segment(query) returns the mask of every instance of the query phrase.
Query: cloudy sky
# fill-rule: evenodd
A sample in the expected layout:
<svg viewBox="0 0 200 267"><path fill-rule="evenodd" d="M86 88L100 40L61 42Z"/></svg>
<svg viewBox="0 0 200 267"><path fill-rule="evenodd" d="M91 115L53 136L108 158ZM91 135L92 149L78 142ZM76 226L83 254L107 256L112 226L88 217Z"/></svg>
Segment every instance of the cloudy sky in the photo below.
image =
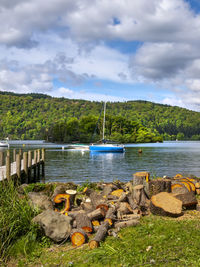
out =
<svg viewBox="0 0 200 267"><path fill-rule="evenodd" d="M51 0L46 1L36 0L0 0L0 90L21 93L28 93L32 92L49 94L53 96L79 99L119 101L136 100L147 100L160 103L180 106L200 111L200 0Z"/></svg>

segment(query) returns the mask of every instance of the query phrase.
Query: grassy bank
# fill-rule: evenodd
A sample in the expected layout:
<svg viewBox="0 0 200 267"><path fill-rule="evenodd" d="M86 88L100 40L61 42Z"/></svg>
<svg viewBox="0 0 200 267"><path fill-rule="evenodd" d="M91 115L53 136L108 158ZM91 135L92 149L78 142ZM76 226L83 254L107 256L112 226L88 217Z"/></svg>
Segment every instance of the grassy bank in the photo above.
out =
<svg viewBox="0 0 200 267"><path fill-rule="evenodd" d="M31 219L38 213L29 207L26 196L20 198L13 183L5 186L0 186L0 226L1 232L0 239L1 265L7 260L6 266L44 266L63 266L140 266L200 266L200 260L198 256L200 245L198 238L200 233L200 214L196 211L187 211L184 216L176 219L172 219L165 217L159 217L151 215L142 218L139 226L126 228L120 231L116 237L108 236L99 249L89 250L87 243L80 248L73 248L70 242L58 245L51 243L36 227L31 224Z"/></svg>
<svg viewBox="0 0 200 267"><path fill-rule="evenodd" d="M144 217L140 225L136 227L132 227L121 230L117 237L107 237L99 249L89 250L87 243L81 248L74 249L68 242L61 246L55 246L55 245L48 249L43 249L38 253L37 257L29 257L12 262L13 265L15 263L19 266L75 266L158 266L200 266L200 260L198 256L200 247L200 244L198 238L200 231L200 221L194 216L190 216L190 219L181 220L165 219L153 216Z"/></svg>

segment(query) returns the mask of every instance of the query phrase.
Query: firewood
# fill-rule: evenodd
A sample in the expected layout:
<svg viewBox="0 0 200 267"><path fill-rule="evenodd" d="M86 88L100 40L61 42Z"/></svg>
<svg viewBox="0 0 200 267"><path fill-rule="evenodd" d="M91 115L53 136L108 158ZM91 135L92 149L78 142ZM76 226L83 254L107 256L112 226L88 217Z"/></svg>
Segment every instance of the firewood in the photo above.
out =
<svg viewBox="0 0 200 267"><path fill-rule="evenodd" d="M107 206L106 199L107 198L103 197L101 193L97 193L97 192L93 190L94 191L90 191L89 197L91 201L91 205L92 204L94 209L98 208L98 206L99 208L101 204L105 204L103 205Z"/></svg>
<svg viewBox="0 0 200 267"><path fill-rule="evenodd" d="M121 202L116 206L117 210L117 218L120 219L121 219L122 215L126 214L133 213L133 211L130 205L126 202Z"/></svg>
<svg viewBox="0 0 200 267"><path fill-rule="evenodd" d="M105 196L109 195L112 191L117 189L119 188L115 185L111 183L109 184L103 184L103 188L102 195Z"/></svg>
<svg viewBox="0 0 200 267"><path fill-rule="evenodd" d="M198 189L200 189L200 182L196 182L195 184L195 188Z"/></svg>
<svg viewBox="0 0 200 267"><path fill-rule="evenodd" d="M183 182L187 182L187 184L189 184L191 188L191 191L195 192L196 189L194 183L192 182L187 178L183 178L178 181Z"/></svg>
<svg viewBox="0 0 200 267"><path fill-rule="evenodd" d="M148 197L149 195L149 187L150 177L150 173L145 171L143 172L137 172L133 174L133 187L138 185L142 185L144 186L144 190Z"/></svg>
<svg viewBox="0 0 200 267"><path fill-rule="evenodd" d="M114 220L116 219L116 215L115 214L116 210L116 206L113 206L109 208L106 214L105 220L103 221L108 221L110 225L112 225Z"/></svg>
<svg viewBox="0 0 200 267"><path fill-rule="evenodd" d="M162 192L160 193L152 196L150 204L150 211L155 215L161 215L166 216L177 217L182 215L182 201L181 201L176 198L171 194L166 192Z"/></svg>
<svg viewBox="0 0 200 267"><path fill-rule="evenodd" d="M125 214L124 216L123 214L121 220L127 220L125 221L130 220L138 220L142 217L141 216L140 214Z"/></svg>
<svg viewBox="0 0 200 267"><path fill-rule="evenodd" d="M101 208L97 208L99 209L96 209L88 213L87 215L90 220L96 220L100 219L105 216L105 214L104 210L101 209Z"/></svg>
<svg viewBox="0 0 200 267"><path fill-rule="evenodd" d="M196 205L198 202L195 196L194 192L186 192L188 193L180 194L173 194L176 198L182 201L182 205L185 207L196 207Z"/></svg>
<svg viewBox="0 0 200 267"><path fill-rule="evenodd" d="M84 229L83 230L87 233L91 233L93 229L92 224L90 220L86 214L82 213L83 214L78 214L75 219L76 219L77 227L78 228Z"/></svg>
<svg viewBox="0 0 200 267"><path fill-rule="evenodd" d="M139 220L137 219L131 219L131 220L119 222L116 222L114 226L118 231L119 229L131 226L135 226L139 224Z"/></svg>
<svg viewBox="0 0 200 267"><path fill-rule="evenodd" d="M101 241L103 241L106 235L109 228L109 222L107 221L103 222L99 227L97 233L96 233L94 238L89 242L89 247L92 249L99 247Z"/></svg>
<svg viewBox="0 0 200 267"><path fill-rule="evenodd" d="M166 179L158 178L159 179L151 180L149 183L149 197L151 198L152 196L157 194L161 192L166 192L170 193L171 191L171 181Z"/></svg>
<svg viewBox="0 0 200 267"><path fill-rule="evenodd" d="M54 203L58 204L63 202L63 201L65 202L65 206L63 210L60 211L60 213L65 213L65 212L70 210L70 195L66 194L59 194L55 196L53 200L54 202Z"/></svg>
<svg viewBox="0 0 200 267"><path fill-rule="evenodd" d="M144 186L142 185L136 185L138 186L134 186L133 189L133 199L135 199L137 205L141 207L145 207L146 206L147 198L147 197L144 191Z"/></svg>
<svg viewBox="0 0 200 267"><path fill-rule="evenodd" d="M93 227L96 226L100 226L100 222L97 220L93 220L92 223Z"/></svg>
<svg viewBox="0 0 200 267"><path fill-rule="evenodd" d="M65 212L65 215L67 215L73 218L74 220L78 214L83 214L87 213L83 210L77 210L79 211L75 210L76 211L72 210L72 211Z"/></svg>
<svg viewBox="0 0 200 267"><path fill-rule="evenodd" d="M86 232L82 229L73 229L70 236L71 240L73 246L80 246L87 242L88 237L87 236Z"/></svg>
<svg viewBox="0 0 200 267"><path fill-rule="evenodd" d="M111 195L116 196L119 198L121 197L121 196L124 192L124 190L122 189L119 189L112 191Z"/></svg>
<svg viewBox="0 0 200 267"><path fill-rule="evenodd" d="M76 190L68 189L70 190L66 190L66 195L67 193L70 197L69 196L70 204L71 208L74 204L75 199L77 192Z"/></svg>
<svg viewBox="0 0 200 267"><path fill-rule="evenodd" d="M187 188L186 188L184 184L180 183L176 183L171 185L171 189L172 193L177 194L183 194L189 192Z"/></svg>
<svg viewBox="0 0 200 267"><path fill-rule="evenodd" d="M108 211L109 208L107 204L98 204L100 205L96 206L96 209L99 209L100 208L103 216L105 216L107 211Z"/></svg>
<svg viewBox="0 0 200 267"><path fill-rule="evenodd" d="M138 209L138 205L137 205L135 200L134 200L132 192L130 194L130 192L126 195L129 205L130 203L130 205L132 209L133 210Z"/></svg>
<svg viewBox="0 0 200 267"><path fill-rule="evenodd" d="M92 206L91 202L82 202L81 204L81 208L87 212L89 212L93 210L93 204Z"/></svg>

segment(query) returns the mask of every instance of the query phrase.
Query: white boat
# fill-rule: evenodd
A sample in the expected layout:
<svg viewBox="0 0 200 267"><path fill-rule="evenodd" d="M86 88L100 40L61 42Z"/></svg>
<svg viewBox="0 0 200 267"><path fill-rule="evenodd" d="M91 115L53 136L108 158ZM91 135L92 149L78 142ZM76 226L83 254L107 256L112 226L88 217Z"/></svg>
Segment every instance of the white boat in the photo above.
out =
<svg viewBox="0 0 200 267"><path fill-rule="evenodd" d="M9 145L7 141L0 141L0 147L8 147Z"/></svg>
<svg viewBox="0 0 200 267"><path fill-rule="evenodd" d="M103 128L103 136L102 143L98 144L91 144L89 147L90 151L95 152L118 152L123 153L125 150L124 145L120 144L108 143L107 142L104 137L105 131L105 121L106 105L106 101L104 104L104 111Z"/></svg>

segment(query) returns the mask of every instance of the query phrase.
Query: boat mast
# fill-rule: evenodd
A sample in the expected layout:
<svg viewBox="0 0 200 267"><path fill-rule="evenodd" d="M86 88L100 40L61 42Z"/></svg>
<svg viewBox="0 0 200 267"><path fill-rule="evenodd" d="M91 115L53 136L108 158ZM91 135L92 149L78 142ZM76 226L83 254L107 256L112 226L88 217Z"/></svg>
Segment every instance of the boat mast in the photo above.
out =
<svg viewBox="0 0 200 267"><path fill-rule="evenodd" d="M104 113L103 126L103 139L104 141L105 128L105 120L106 106L106 101L104 104Z"/></svg>

